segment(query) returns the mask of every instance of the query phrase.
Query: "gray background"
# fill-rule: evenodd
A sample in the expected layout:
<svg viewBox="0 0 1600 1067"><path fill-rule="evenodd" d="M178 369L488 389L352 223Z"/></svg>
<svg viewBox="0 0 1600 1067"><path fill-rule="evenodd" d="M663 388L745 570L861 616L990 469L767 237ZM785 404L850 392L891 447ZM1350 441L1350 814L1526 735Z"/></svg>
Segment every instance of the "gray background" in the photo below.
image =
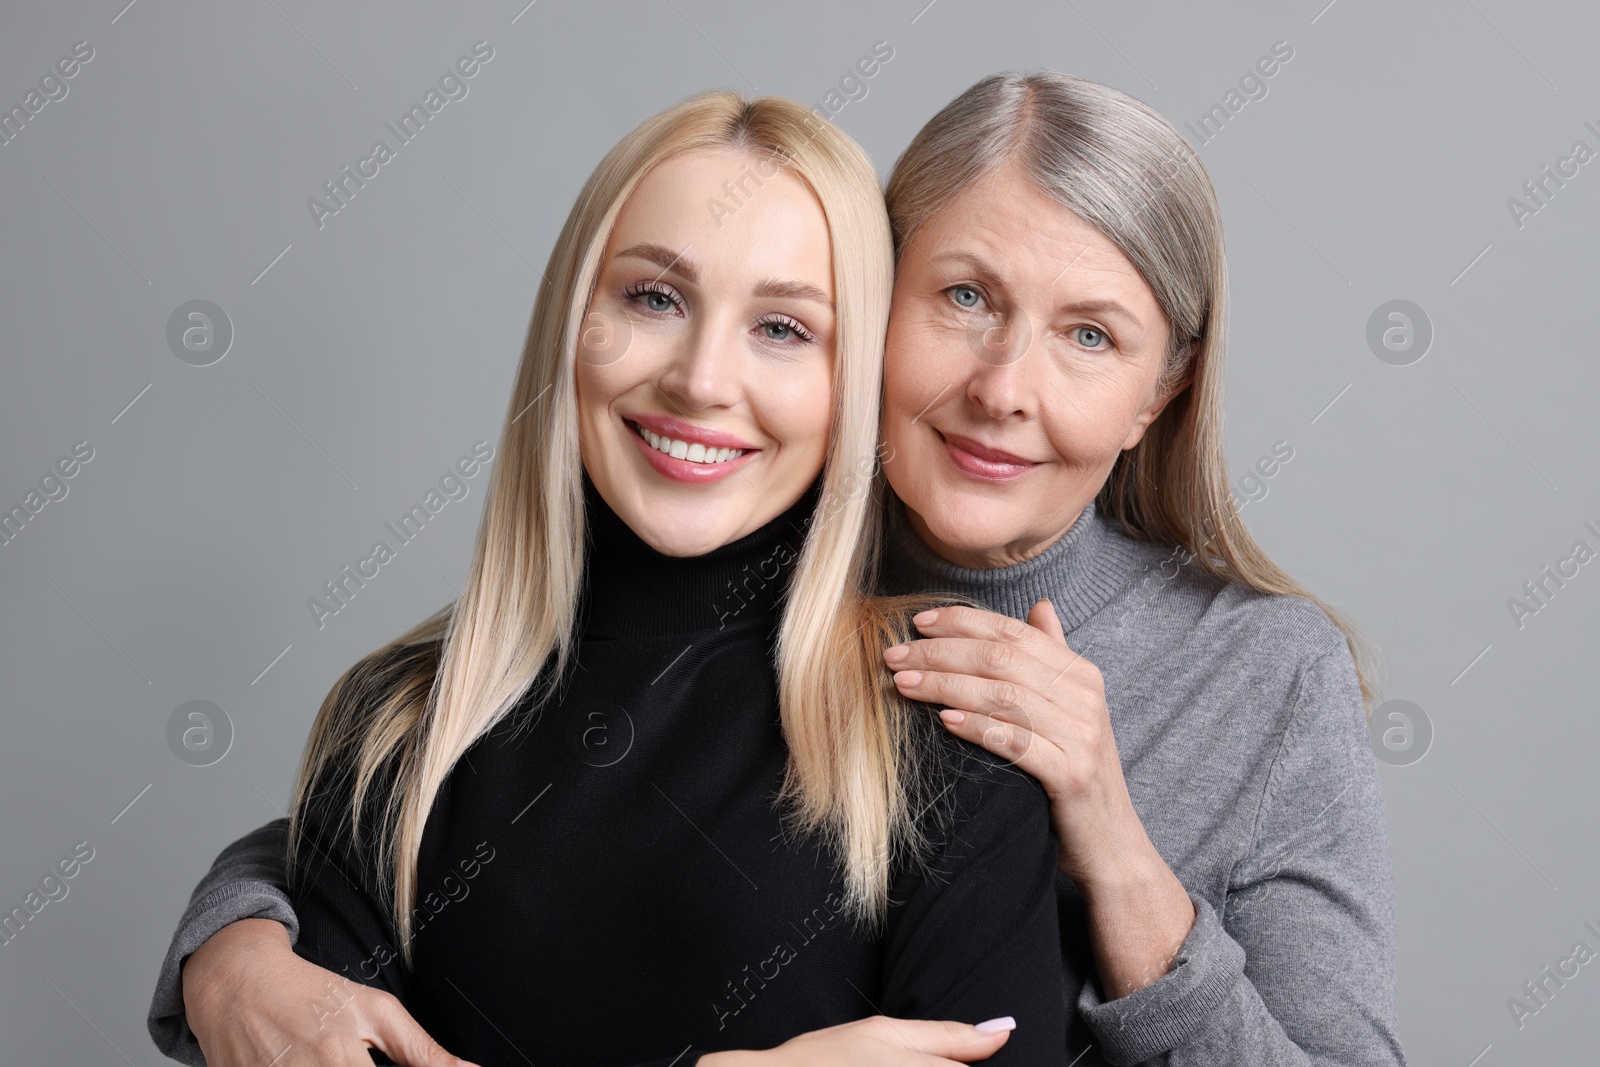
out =
<svg viewBox="0 0 1600 1067"><path fill-rule="evenodd" d="M1280 39L1295 55L1201 152L1223 203L1233 272L1227 449L1236 480L1282 439L1295 453L1243 515L1275 559L1366 627L1387 655L1386 696L1416 702L1436 731L1424 760L1382 767L1398 898L1399 1021L1412 1063L1463 1065L1593 1061L1600 962L1591 962L1519 1031L1506 1002L1600 923L1595 820L1600 563L1589 564L1519 630L1506 601L1600 522L1594 413L1599 162L1589 164L1519 229L1505 201L1600 123L1596 11L1574 3L1174 2L721 4L681 0L603 6L558 0L422 4L8 2L0 12L0 103L9 109L79 39L96 55L0 154L0 504L9 509L80 439L95 455L14 542L1 547L0 911L9 910L79 840L96 856L0 955L0 1059L7 1063L159 1063L143 1020L158 961L193 883L225 842L280 812L313 713L344 667L451 598L468 560L486 473L320 630L306 601L356 559L478 439L496 442L541 266L579 185L607 147L647 114L713 85L792 96L814 104L880 39L895 56L835 118L887 170L919 125L969 83L994 70L1051 66L1139 95L1177 123L1194 122ZM496 50L469 87L320 231L304 202L369 146L479 38ZM220 304L237 332L227 357L205 368L179 361L164 340L169 315L197 297ZM1369 315L1391 298L1417 302L1436 331L1426 358L1405 367L1379 361L1365 340ZM236 734L220 763L191 767L170 751L165 728L175 708L197 698L223 707Z"/></svg>

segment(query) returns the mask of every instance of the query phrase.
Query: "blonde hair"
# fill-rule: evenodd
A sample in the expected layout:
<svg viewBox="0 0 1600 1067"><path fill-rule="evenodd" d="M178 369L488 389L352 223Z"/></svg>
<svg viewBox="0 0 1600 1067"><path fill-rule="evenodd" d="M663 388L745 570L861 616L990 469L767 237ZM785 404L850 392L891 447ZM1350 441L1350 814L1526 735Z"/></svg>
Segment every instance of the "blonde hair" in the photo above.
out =
<svg viewBox="0 0 1600 1067"><path fill-rule="evenodd" d="M1369 717L1375 698L1376 651L1354 624L1279 568L1252 538L1232 499L1223 444L1223 363L1226 340L1227 277L1221 213L1209 176L1194 150L1165 118L1132 96L1088 80L1056 72L991 74L964 91L923 127L896 163L886 191L898 258L919 228L981 178L1007 162L1018 164L1040 190L1099 230L1128 257L1152 291L1172 330L1157 390L1179 390L1135 447L1120 454L1096 499L1097 508L1133 538L1177 546L1206 571L1266 593L1301 596L1317 604L1346 636Z"/></svg>
<svg viewBox="0 0 1600 1067"><path fill-rule="evenodd" d="M778 98L747 100L729 91L694 97L643 122L609 152L584 185L555 244L532 315L465 587L459 599L352 666L322 703L300 766L291 813L289 863L302 845L307 809L319 794L348 784L351 839L359 843L362 818L377 824L376 863L392 873L390 911L409 967L420 842L436 795L462 754L523 700L550 702L573 660L586 528L576 410L575 352L609 233L624 202L650 168L677 153L728 147L769 154L815 193L830 227L837 322L834 361L834 408L820 496L784 599L777 644L777 690L789 758L781 795L787 830L823 835L842 868L846 914L876 925L886 912L891 864L924 849L915 813L932 786L927 731L917 728L917 710L897 695L880 658L882 649L901 640L906 612L921 600L869 598L882 505L870 475L876 468L883 343L893 276L892 241L874 168L857 144L802 104Z"/></svg>

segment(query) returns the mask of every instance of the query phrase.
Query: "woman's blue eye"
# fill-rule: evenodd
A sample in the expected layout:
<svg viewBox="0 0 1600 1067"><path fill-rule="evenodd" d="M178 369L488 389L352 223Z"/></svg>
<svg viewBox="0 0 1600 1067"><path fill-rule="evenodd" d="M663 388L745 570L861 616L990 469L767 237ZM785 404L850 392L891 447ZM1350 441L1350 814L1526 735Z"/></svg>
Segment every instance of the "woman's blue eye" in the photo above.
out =
<svg viewBox="0 0 1600 1067"><path fill-rule="evenodd" d="M681 303L674 293L658 282L642 282L625 287L624 294L628 299L639 303L649 311L658 314L668 314L680 309Z"/></svg>
<svg viewBox="0 0 1600 1067"><path fill-rule="evenodd" d="M960 307L971 308L979 301L979 295L976 290L968 286L955 286L950 291L952 298Z"/></svg>
<svg viewBox="0 0 1600 1067"><path fill-rule="evenodd" d="M1103 342L1107 340L1106 335L1101 331L1093 327L1079 326L1074 329L1079 344L1086 348L1099 348Z"/></svg>
<svg viewBox="0 0 1600 1067"><path fill-rule="evenodd" d="M802 345L812 341L813 337L801 324L785 316L767 318L757 323L761 331L762 339L770 343L788 346Z"/></svg>

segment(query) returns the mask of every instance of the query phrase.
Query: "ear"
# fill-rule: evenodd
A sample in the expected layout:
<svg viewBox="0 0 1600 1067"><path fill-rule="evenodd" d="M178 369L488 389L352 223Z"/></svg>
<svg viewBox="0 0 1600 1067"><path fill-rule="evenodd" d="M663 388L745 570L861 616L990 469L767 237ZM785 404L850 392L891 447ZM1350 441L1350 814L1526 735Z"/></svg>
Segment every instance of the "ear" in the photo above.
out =
<svg viewBox="0 0 1600 1067"><path fill-rule="evenodd" d="M1156 391L1134 418L1122 447L1123 452L1137 446L1149 427L1172 400L1184 392L1193 383L1195 342L1189 342L1183 354L1183 372L1164 392Z"/></svg>

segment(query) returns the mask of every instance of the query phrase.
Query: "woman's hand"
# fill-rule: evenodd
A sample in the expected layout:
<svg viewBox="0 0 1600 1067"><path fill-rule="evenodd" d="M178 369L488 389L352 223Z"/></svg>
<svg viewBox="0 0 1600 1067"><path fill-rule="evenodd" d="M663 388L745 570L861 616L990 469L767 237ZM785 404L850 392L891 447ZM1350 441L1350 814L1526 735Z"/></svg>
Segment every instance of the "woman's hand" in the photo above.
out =
<svg viewBox="0 0 1600 1067"><path fill-rule="evenodd" d="M921 613L912 621L926 638L890 648L884 653L900 692L910 698L944 706L941 718L952 733L978 744L1035 776L1047 792L1060 845L1059 869L1079 883L1113 875L1131 859L1141 859L1148 843L1124 781L1099 669L1069 648L1051 604L1041 600L1030 613L1028 624L982 609L951 607Z"/></svg>
<svg viewBox="0 0 1600 1067"><path fill-rule="evenodd" d="M899 1019L879 1015L802 1034L773 1049L756 1052L717 1052L700 1057L699 1067L953 1067L990 1058L1006 1041L1015 1023L1009 1016L975 1025L955 1022Z"/></svg>
<svg viewBox="0 0 1600 1067"><path fill-rule="evenodd" d="M474 1067L446 1051L419 1026L393 995L351 981L296 956L283 925L273 920L245 918L218 931L184 962L182 973L185 1014L210 1067L371 1067L370 1048L378 1048L404 1067Z"/></svg>
<svg viewBox="0 0 1600 1067"><path fill-rule="evenodd" d="M1008 760L1038 779L1048 796L1060 849L1058 866L1082 891L1106 997L1125 996L1164 975L1193 925L1195 911L1186 891L1152 844L1132 803L1121 767L1100 670L1069 647L1052 605L1043 599L1031 609L1026 623L982 609L955 606L921 613L912 620L924 637L884 651L899 691L908 698L943 706L940 717L950 731Z"/></svg>

